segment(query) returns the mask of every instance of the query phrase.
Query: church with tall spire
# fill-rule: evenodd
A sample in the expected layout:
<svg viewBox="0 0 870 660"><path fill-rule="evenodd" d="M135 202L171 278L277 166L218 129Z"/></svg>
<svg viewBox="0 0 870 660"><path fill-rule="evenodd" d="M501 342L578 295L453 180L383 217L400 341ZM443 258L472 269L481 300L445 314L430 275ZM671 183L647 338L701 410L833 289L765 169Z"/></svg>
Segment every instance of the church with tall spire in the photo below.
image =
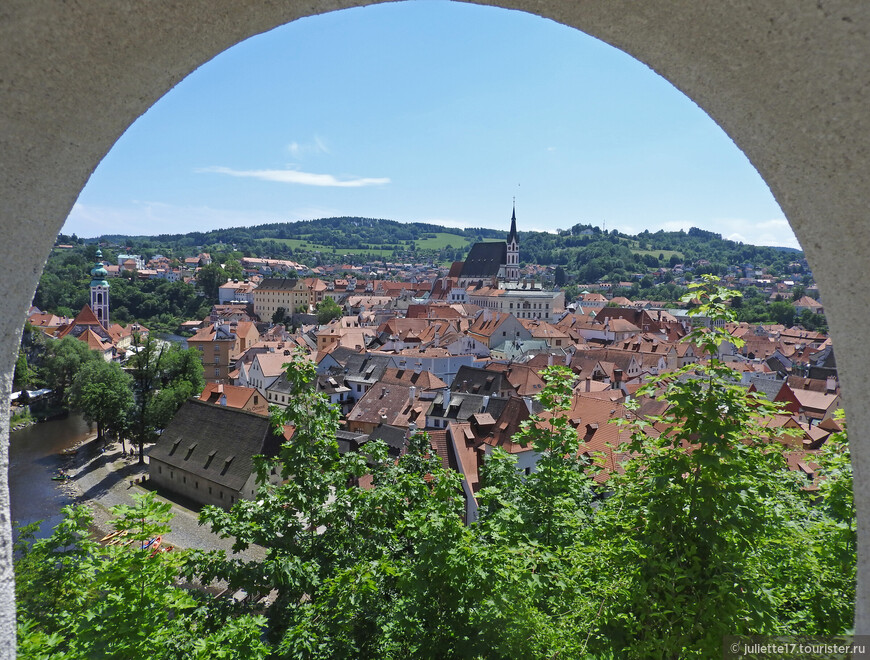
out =
<svg viewBox="0 0 870 660"><path fill-rule="evenodd" d="M505 274L504 279L511 281L519 281L520 277L519 268L519 239L516 227L516 214L514 205L512 214L510 231L506 240L507 248Z"/></svg>
<svg viewBox="0 0 870 660"><path fill-rule="evenodd" d="M459 286L464 287L478 284L482 286L495 286L505 283L515 283L520 281L519 254L519 237L517 229L516 212L514 203L509 233L506 241L492 241L476 243L471 248L465 262L457 262L451 270L451 276L457 277Z"/></svg>

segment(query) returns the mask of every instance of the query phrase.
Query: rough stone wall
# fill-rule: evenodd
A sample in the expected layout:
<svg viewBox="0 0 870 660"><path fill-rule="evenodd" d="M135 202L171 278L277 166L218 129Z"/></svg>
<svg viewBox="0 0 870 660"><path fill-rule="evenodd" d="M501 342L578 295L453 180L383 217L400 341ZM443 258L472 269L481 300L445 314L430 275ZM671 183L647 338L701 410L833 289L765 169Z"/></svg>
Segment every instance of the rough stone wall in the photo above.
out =
<svg viewBox="0 0 870 660"><path fill-rule="evenodd" d="M849 284L870 281L870 228L865 220L870 188L870 3L860 0L785 2L778 0L722 0L704 3L681 0L582 2L575 0L515 0L487 3L527 11L579 28L624 50L658 71L704 108L735 141L766 180L801 241L820 286L838 353L852 357L840 367L852 443L859 522L859 576L856 631L870 633L868 550L870 546L867 521L870 514L869 446L870 406L862 405L870 384L870 347L862 339L862 329L870 326L870 307L862 290ZM11 393L11 374L24 316L49 249L87 178L121 133L157 99L198 66L239 41L299 17L366 3L346 0L156 0L146 3L130 0L60 3L47 0L8 0L0 5L0 221L7 236L0 249L0 266L7 292L0 320L0 398ZM6 441L0 445L0 653L14 657L14 613L6 467ZM8 410L1 406L0 438L8 437Z"/></svg>

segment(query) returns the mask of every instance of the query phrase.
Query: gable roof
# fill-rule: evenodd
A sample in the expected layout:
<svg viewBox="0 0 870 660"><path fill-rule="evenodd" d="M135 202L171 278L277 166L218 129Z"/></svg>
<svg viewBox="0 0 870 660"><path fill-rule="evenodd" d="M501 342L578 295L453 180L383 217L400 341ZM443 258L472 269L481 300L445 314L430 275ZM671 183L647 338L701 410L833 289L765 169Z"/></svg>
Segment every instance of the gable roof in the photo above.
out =
<svg viewBox="0 0 870 660"><path fill-rule="evenodd" d="M355 422L376 425L387 424L395 426L408 427L411 422L417 423L425 414L426 403L421 403L416 395L412 402L410 388L403 385L391 385L371 388L361 397L347 416L348 423Z"/></svg>
<svg viewBox="0 0 870 660"><path fill-rule="evenodd" d="M502 265L507 263L507 244L503 241L488 242L474 243L462 267L460 278L489 278L496 277Z"/></svg>
<svg viewBox="0 0 870 660"><path fill-rule="evenodd" d="M447 387L447 384L441 379L429 371L423 370L418 372L412 369L399 369L390 367L385 370L380 382L388 385L393 384L401 384L409 387L413 386L423 390L439 390Z"/></svg>
<svg viewBox="0 0 870 660"><path fill-rule="evenodd" d="M503 375L496 371L474 367L466 365L461 365L455 376L450 389L455 392L466 392L484 395L498 395L501 390L504 389Z"/></svg>
<svg viewBox="0 0 870 660"><path fill-rule="evenodd" d="M296 290L299 282L299 279L275 278L264 278L257 288L261 291L270 290L281 291L292 290Z"/></svg>
<svg viewBox="0 0 870 660"><path fill-rule="evenodd" d="M223 406L215 406L196 400L189 400L183 404L149 453L150 461L158 461L223 486L233 491L240 491L253 472L253 455L275 455L282 440L272 434L271 422L267 417Z"/></svg>
<svg viewBox="0 0 870 660"><path fill-rule="evenodd" d="M248 405L252 404L247 410L263 415L268 415L268 405L265 399L261 399L257 389L226 384L207 383L198 400L221 406L221 399L226 396L226 407L245 410ZM258 396L259 404L252 403L253 396Z"/></svg>
<svg viewBox="0 0 870 660"><path fill-rule="evenodd" d="M378 355L354 353L349 355L345 363L346 374L345 378L372 384L378 382L383 376L387 368L393 365L390 357L385 355Z"/></svg>
<svg viewBox="0 0 870 660"><path fill-rule="evenodd" d="M89 305L86 304L72 322L75 325L100 325L100 322Z"/></svg>

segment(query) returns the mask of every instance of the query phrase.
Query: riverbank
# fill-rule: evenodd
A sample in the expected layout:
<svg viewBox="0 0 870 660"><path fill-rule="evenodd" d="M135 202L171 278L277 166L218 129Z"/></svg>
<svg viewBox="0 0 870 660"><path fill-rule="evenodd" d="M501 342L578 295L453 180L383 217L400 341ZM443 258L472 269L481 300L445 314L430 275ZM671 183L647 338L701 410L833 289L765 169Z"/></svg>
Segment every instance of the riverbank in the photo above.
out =
<svg viewBox="0 0 870 660"><path fill-rule="evenodd" d="M111 443L106 446L94 434L84 439L78 447L75 455L69 459L65 471L69 478L58 485L75 503L87 505L93 511L94 533L99 538L112 531L110 507L122 504L133 505L133 493L145 494L150 491L142 483L148 474L147 456L145 464L138 464L138 457L128 454L124 456L119 443ZM211 532L209 528L199 525L198 512L158 493L157 498L172 506L173 519L170 523L171 531L163 536L163 544L187 549L222 550L232 554L233 540L222 538ZM257 546L235 556L244 560L262 560L265 556L265 551Z"/></svg>

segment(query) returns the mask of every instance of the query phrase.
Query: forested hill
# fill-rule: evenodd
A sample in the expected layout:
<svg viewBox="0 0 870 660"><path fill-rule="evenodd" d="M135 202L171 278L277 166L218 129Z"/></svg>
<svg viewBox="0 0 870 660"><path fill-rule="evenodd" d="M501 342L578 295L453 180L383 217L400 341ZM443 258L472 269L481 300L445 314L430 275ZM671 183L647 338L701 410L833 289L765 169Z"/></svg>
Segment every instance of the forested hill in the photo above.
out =
<svg viewBox="0 0 870 660"><path fill-rule="evenodd" d="M570 229L551 234L538 232L520 233L520 259L525 262L558 265L582 282L594 282L602 278L613 280L663 267L672 268L679 264L695 266L694 273L708 272L723 275L730 266L742 267L749 266L765 269L772 275L788 272L790 263L803 261L803 253L792 249L751 245L723 239L720 234L692 227L688 232L645 231L634 236L614 231L609 232L585 225L576 225ZM710 262L698 267L698 261Z"/></svg>
<svg viewBox="0 0 870 660"><path fill-rule="evenodd" d="M470 245L477 241L504 238L506 232L483 228L459 229L424 223L405 223L392 220L355 217L337 217L312 220L212 230L207 232L150 236L104 235L95 240L144 248L169 248L180 251L217 246L218 251L232 245L235 250L254 256L287 257L307 262L314 254L325 260L347 256L384 258L404 256L417 253L446 260L463 258Z"/></svg>
<svg viewBox="0 0 870 660"><path fill-rule="evenodd" d="M105 235L93 240L126 246L145 255L161 251L177 256L204 251L220 253L232 251L243 255L293 259L308 264L343 262L362 262L373 259L430 260L442 263L464 259L471 244L478 241L505 239L507 227L502 231L481 228L459 229L424 223L403 223L392 220L352 217L339 217L286 223L277 223L190 233L153 236ZM603 230L591 225L578 224L556 233L520 231L520 258L523 263L561 266L580 281L594 281L603 277L619 277L683 263L694 264L700 260L709 260L711 272L719 272L730 266L754 265L784 272L790 262L803 259L803 254L796 250L749 245L728 240L713 232L694 228L686 232L645 231L637 235Z"/></svg>

